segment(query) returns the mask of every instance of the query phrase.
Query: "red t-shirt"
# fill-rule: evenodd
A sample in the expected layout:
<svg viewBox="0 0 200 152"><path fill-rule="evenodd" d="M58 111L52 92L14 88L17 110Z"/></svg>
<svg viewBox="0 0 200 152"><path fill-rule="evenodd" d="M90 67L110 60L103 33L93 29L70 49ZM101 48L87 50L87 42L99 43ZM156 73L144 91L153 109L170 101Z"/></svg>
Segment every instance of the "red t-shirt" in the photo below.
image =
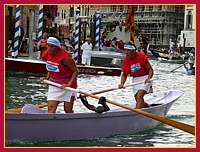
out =
<svg viewBox="0 0 200 152"><path fill-rule="evenodd" d="M65 49L60 48L55 56L51 56L47 49L45 50L42 55L42 59L46 61L46 68L49 73L50 77L50 80L57 83L62 84L67 84L70 80L73 73L68 67L68 66L63 65L62 62L65 58L70 57L71 57L71 54L64 50ZM75 83L70 87L74 88L77 88L77 81L75 81Z"/></svg>
<svg viewBox="0 0 200 152"><path fill-rule="evenodd" d="M45 40L42 39L40 42L40 46L47 46L47 39ZM44 51L48 48L44 47L41 49L42 54L43 52Z"/></svg>
<svg viewBox="0 0 200 152"><path fill-rule="evenodd" d="M129 75L134 77L138 76L143 76L147 74L148 74L148 70L145 68L145 64L147 59L147 56L142 52L137 52L137 53L134 59L130 59L129 57L125 57L123 61L122 71L123 73L124 74L126 75L131 74Z"/></svg>

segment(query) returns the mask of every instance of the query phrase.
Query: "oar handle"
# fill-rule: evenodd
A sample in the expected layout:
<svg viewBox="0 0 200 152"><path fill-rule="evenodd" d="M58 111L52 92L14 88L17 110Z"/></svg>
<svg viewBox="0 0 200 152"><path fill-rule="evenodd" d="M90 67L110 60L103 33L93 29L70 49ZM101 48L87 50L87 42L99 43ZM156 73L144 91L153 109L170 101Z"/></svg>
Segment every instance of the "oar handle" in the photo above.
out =
<svg viewBox="0 0 200 152"><path fill-rule="evenodd" d="M140 84L145 83L144 81L141 81L127 85L124 86L124 88L136 85ZM159 79L157 78L153 78L148 81L153 81Z"/></svg>
<svg viewBox="0 0 200 152"><path fill-rule="evenodd" d="M43 80L44 83L51 85L56 87L61 88L61 84L56 83L48 80ZM110 91L120 89L118 87L116 88L112 88L104 90L97 92L92 93L93 95L102 93ZM140 84L144 83L144 81L141 81L127 85L124 86L124 88ZM70 90L75 92L80 93L80 90L69 87L65 87L65 89ZM157 78L154 78L150 79L150 81L153 81L159 79Z"/></svg>
<svg viewBox="0 0 200 152"><path fill-rule="evenodd" d="M61 84L56 83L48 80L43 80L44 83L51 85L56 87L61 88ZM76 89L69 87L64 87L65 89L79 93L79 91L80 90Z"/></svg>
<svg viewBox="0 0 200 152"><path fill-rule="evenodd" d="M129 87L140 84L145 83L145 81L140 81L138 82L137 82L130 84L124 86L124 88ZM148 81L153 81L158 79L160 78L153 78ZM112 88L112 90L116 90L121 88L116 87L118 88Z"/></svg>
<svg viewBox="0 0 200 152"><path fill-rule="evenodd" d="M111 88L104 90L99 91L91 93L92 94L94 95L103 93L111 91L121 89L117 87L115 88ZM141 81L127 85L124 86L124 88L136 85L144 83L144 81ZM153 81L159 79L157 78L154 78L150 79L150 81Z"/></svg>

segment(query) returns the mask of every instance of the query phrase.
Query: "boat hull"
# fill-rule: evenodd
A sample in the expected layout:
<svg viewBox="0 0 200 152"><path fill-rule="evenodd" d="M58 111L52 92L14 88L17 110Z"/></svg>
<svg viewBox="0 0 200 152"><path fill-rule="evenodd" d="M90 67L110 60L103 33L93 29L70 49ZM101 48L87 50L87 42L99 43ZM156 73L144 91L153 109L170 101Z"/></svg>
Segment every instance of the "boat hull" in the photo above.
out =
<svg viewBox="0 0 200 152"><path fill-rule="evenodd" d="M169 63L173 63L184 64L182 63L186 62L186 58L184 59L181 58L180 54L176 53L178 55L174 55L171 60L170 58L169 60L169 58L168 54L164 53L154 50L150 49L151 52L153 56L161 61Z"/></svg>
<svg viewBox="0 0 200 152"><path fill-rule="evenodd" d="M6 140L35 141L50 141L73 140L77 140L89 138L96 138L107 137L112 135L121 134L132 134L137 132L155 127L159 122L153 119L143 115L121 108L115 110L111 110L102 114L94 113L93 112L89 113L62 114L33 114L23 113L19 114L13 113L6 113L5 116L5 128L5 134ZM160 95L146 101L150 104L162 104L154 107L142 109L147 112L163 117L164 117L169 110L175 100L176 100L184 93L176 91L169 91L168 93Z"/></svg>
<svg viewBox="0 0 200 152"><path fill-rule="evenodd" d="M165 56L162 56L159 54L160 53L155 50L150 49L151 53L155 56L153 57L157 57L155 58L161 57L167 59L169 58Z"/></svg>
<svg viewBox="0 0 200 152"><path fill-rule="evenodd" d="M20 59L6 58L5 61L5 68L6 70L10 70L20 72L24 72L36 74L47 74L46 65L44 61L31 60L27 59ZM79 70L79 74L99 75L116 76L120 76L121 74L121 68L102 67L95 66L91 66L77 65L77 66Z"/></svg>

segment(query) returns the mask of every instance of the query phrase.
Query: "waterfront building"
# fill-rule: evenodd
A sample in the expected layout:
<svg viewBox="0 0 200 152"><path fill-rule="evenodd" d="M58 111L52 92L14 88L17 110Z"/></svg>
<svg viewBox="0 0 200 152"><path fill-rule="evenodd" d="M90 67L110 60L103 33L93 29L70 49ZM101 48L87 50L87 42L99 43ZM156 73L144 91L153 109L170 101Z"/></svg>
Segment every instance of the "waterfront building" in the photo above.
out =
<svg viewBox="0 0 200 152"><path fill-rule="evenodd" d="M134 5L134 23L142 32L145 35L149 38L150 47L170 47L170 40L177 44L177 38L181 36L181 31L185 30L194 31L195 25L195 12L191 10L191 6L179 5ZM52 34L63 34L65 38L72 36L75 29L76 8L80 10L81 25L82 33L81 32L83 40L89 34L92 38L92 26L94 14L98 11L100 12L101 22L101 34L105 31L110 31L113 29L111 27L113 22L118 21L121 25L125 25L126 18L129 7L128 5L67 5L44 5L43 30L44 33L46 31ZM37 36L39 5L22 5L21 10L21 18L20 22L24 28L25 34L25 38L33 37L35 42ZM8 25L7 34L7 40L13 39L13 35L15 12L15 5L5 5L6 11L6 24ZM34 23L32 23L34 28L32 32L30 32L30 12L34 12ZM53 8L55 13L50 12ZM191 22L191 24L187 23L186 25L186 21ZM186 10L187 16L184 16Z"/></svg>
<svg viewBox="0 0 200 152"><path fill-rule="evenodd" d="M137 5L133 8L135 9L134 20L135 24L149 39L150 48L151 47L169 47L170 45L170 40L174 42L175 44L177 39L184 27L184 19L185 5Z"/></svg>
<svg viewBox="0 0 200 152"><path fill-rule="evenodd" d="M184 24L184 28L181 32L178 38L178 43L179 47L181 47L184 53L184 51L189 51L193 48L194 48L196 44L195 42L196 36L195 32L196 34L196 9L194 5L186 5L185 8Z"/></svg>

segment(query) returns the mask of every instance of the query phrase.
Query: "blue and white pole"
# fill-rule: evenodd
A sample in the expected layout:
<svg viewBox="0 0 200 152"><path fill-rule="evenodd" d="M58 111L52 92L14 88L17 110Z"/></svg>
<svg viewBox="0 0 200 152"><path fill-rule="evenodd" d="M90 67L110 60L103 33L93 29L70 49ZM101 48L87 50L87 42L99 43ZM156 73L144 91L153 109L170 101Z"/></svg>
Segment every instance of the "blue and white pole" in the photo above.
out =
<svg viewBox="0 0 200 152"><path fill-rule="evenodd" d="M38 27L38 44L39 42L42 38L42 34L43 24L43 5L40 5L39 8L39 14ZM37 59L40 59L41 51L38 51L38 55Z"/></svg>
<svg viewBox="0 0 200 152"><path fill-rule="evenodd" d="M97 47L100 47L100 12L98 11L96 12L95 25L95 45L93 46Z"/></svg>
<svg viewBox="0 0 200 152"><path fill-rule="evenodd" d="M78 8L76 11L76 19L75 34L75 43L74 58L75 62L78 62L78 50L79 36L79 31L80 17L79 19L80 14L80 10Z"/></svg>
<svg viewBox="0 0 200 152"><path fill-rule="evenodd" d="M16 15L15 24L15 28L14 43L14 51L12 53L12 57L14 58L18 58L18 54L19 42L19 32L20 28L19 30L20 26L20 6L18 5L16 5Z"/></svg>
<svg viewBox="0 0 200 152"><path fill-rule="evenodd" d="M38 42L42 39L42 35L43 23L43 5L40 5L39 8L39 15L38 28Z"/></svg>

